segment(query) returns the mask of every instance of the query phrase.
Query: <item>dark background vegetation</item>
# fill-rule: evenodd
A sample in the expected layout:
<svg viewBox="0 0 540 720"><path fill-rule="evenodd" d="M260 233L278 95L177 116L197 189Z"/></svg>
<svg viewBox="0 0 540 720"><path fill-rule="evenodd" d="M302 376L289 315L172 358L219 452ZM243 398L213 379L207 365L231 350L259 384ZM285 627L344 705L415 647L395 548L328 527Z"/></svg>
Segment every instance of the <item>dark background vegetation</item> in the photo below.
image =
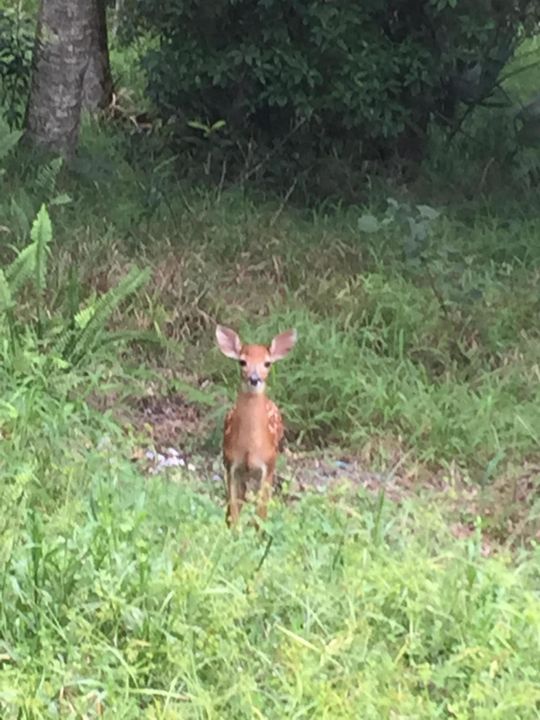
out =
<svg viewBox="0 0 540 720"><path fill-rule="evenodd" d="M359 4L355 2L216 2L210 6L197 2L166 2L158 7L148 0L131 0L127 5L121 35L132 40L139 32L156 41L142 56L150 96L163 118L177 120L181 129L193 118L213 129L216 122L226 121L216 158L231 163L260 161L266 153L272 153L272 162L263 163L258 174L283 182L284 178L319 185L334 161L344 175L352 172L356 182L370 170L406 165L412 173L429 153L429 132L443 126L449 136L456 132L466 108L505 97L500 84L502 72L523 37L535 31L540 11L532 2L444 2L372 1ZM333 187L320 186L319 191L343 195L340 176ZM177 138L185 151L189 139ZM253 167L244 168L253 177Z"/></svg>

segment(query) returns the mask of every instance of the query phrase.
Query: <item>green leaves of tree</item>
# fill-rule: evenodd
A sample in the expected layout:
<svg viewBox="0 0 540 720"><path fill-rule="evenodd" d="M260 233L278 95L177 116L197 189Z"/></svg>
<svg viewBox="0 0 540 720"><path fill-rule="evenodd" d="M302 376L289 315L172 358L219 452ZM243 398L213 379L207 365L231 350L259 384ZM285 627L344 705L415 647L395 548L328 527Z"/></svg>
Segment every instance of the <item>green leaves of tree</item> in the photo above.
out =
<svg viewBox="0 0 540 720"><path fill-rule="evenodd" d="M349 155L378 157L395 152L412 155L415 139L425 140L430 123L453 118L463 93L489 95L526 19L540 16L540 9L530 0L507 1L445 0L391 2L346 0L338 4L323 0L289 3L278 1L224 0L211 4L200 1L169 0L158 5L152 0L129 0L125 32L132 38L139 32L157 37L145 59L149 92L165 116L175 115L200 131L224 120L228 134L249 139L255 134L269 142L281 142L285 160L295 144L300 153L338 147ZM470 72L479 67L480 85L471 87ZM283 138L302 120L302 130L283 143Z"/></svg>

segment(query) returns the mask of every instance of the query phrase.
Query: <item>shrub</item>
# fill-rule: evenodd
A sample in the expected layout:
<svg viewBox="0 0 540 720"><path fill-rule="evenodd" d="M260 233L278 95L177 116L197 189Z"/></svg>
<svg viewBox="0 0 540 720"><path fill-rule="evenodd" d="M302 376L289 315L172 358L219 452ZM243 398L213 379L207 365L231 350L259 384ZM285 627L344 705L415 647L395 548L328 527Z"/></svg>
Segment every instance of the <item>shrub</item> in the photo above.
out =
<svg viewBox="0 0 540 720"><path fill-rule="evenodd" d="M0 100L5 118L11 127L18 126L22 120L30 79L32 52L34 41L34 24L29 14L22 11L20 5L16 8L0 8Z"/></svg>
<svg viewBox="0 0 540 720"><path fill-rule="evenodd" d="M530 1L508 2L465 0L431 0L427 2L370 0L360 4L351 0L339 4L321 0L291 2L226 0L211 4L184 0L170 0L157 8L152 0L130 0L131 21L126 21L128 32L143 31L159 36L160 42L145 53L144 62L152 98L164 116L177 116L184 122L195 120L210 129L216 121L224 120L233 139L253 137L267 150L272 147L274 169L280 157L297 160L298 165L307 168L317 155L335 150L340 156L353 159L386 158L396 155L417 160L422 154L429 125L436 120L451 121L460 102L478 102L490 94L520 35L527 29L522 20L532 22L538 11Z"/></svg>

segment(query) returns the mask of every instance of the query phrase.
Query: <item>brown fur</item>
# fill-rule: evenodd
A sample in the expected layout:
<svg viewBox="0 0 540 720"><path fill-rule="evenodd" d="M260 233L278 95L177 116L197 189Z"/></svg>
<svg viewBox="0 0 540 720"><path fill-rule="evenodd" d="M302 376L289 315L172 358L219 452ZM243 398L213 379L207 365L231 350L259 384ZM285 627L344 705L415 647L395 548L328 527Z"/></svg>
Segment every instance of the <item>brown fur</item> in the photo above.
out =
<svg viewBox="0 0 540 720"><path fill-rule="evenodd" d="M254 492L257 498L257 513L260 518L266 518L268 503L271 497L277 457L283 440L284 430L282 418L277 406L265 395L265 382L272 363L284 357L292 348L296 341L295 331L288 331L277 336L268 347L261 345L243 345L234 331L218 326L216 330L216 338L220 349L226 356L241 362L242 385L235 405L227 414L224 427L223 454L228 496L227 521L229 525L235 525L249 492Z"/></svg>

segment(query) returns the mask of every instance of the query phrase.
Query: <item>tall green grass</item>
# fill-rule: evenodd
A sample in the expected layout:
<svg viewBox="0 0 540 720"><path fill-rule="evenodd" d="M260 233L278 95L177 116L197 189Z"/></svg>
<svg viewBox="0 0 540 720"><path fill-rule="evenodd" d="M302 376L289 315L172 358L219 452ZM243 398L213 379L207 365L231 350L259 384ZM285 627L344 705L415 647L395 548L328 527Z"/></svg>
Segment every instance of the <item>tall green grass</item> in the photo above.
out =
<svg viewBox="0 0 540 720"><path fill-rule="evenodd" d="M412 359L407 351L407 335L402 324L392 353L382 353L380 347L384 340L373 327L345 328L340 324L340 318L324 318L299 310L273 315L271 323L262 323L257 338L270 338L279 327L297 326L300 339L293 355L284 363L275 368L272 384L273 392L286 411L290 427L299 433L299 441L333 444L361 450L369 441L383 440L392 434L424 461L437 464L446 459L472 471L484 470L494 457L515 459L536 451L540 440L540 398L534 368L516 360L509 366L483 371L468 379L463 379L444 366L435 378L425 364ZM436 348L426 347L425 354L439 361L444 354Z"/></svg>
<svg viewBox="0 0 540 720"><path fill-rule="evenodd" d="M268 526L270 543L245 525L238 535L231 535L224 525L219 496L181 474L165 478L143 478L124 457L120 437L109 431L109 443L96 442L104 427L103 419L80 405L69 413L36 387L32 400L32 429L26 448L29 459L40 452L40 471L32 479L21 471L3 484L2 551L0 557L0 711L5 720L60 717L161 718L410 718L536 718L540 701L537 655L540 614L538 595L538 557L483 557L479 533L459 543L450 535L445 519L433 505L416 499L397 508L363 494L333 497L309 496L293 507L274 506ZM51 428L44 434L38 408L46 404ZM43 442L54 432L54 443Z"/></svg>

